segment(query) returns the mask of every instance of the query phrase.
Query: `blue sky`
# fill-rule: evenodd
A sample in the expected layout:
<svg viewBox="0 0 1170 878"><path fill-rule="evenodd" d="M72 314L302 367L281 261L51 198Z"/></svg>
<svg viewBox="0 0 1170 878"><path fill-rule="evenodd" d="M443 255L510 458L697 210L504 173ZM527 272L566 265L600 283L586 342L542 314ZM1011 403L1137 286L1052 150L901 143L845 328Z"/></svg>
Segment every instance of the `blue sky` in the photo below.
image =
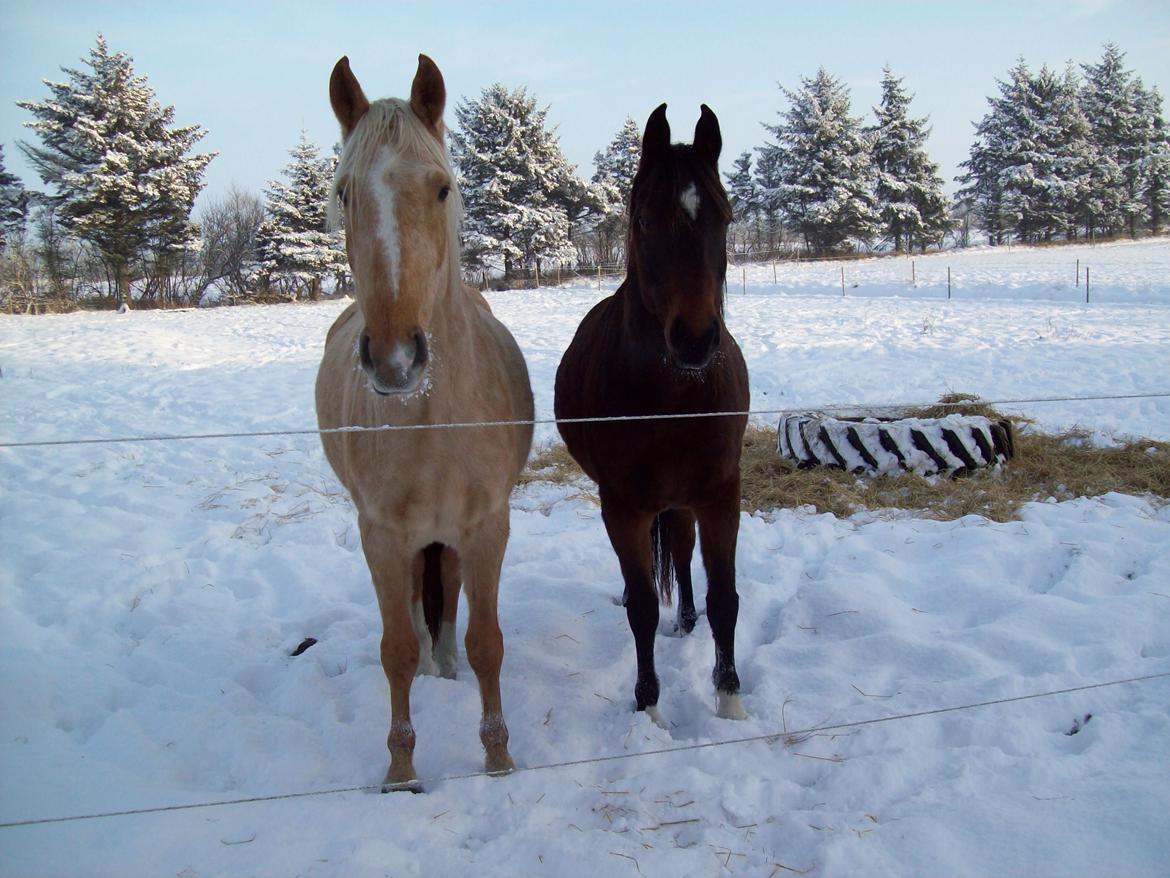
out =
<svg viewBox="0 0 1170 878"><path fill-rule="evenodd" d="M973 122L986 111L986 98L1020 54L1034 67L1098 60L1103 42L1116 41L1127 53L1127 65L1166 95L1170 90L1170 3L1133 0L1033 0L1029 2L726 2L445 2L142 3L0 0L0 136L7 166L30 186L40 186L15 145L32 134L21 126L30 116L12 102L46 97L42 79L61 79L60 66L77 66L102 31L112 50L127 52L181 124L197 123L209 130L200 147L221 153L208 169L205 198L220 195L233 182L256 192L279 173L303 126L325 150L338 136L327 98L328 75L337 58L346 53L370 97L406 96L420 50L434 57L446 77L450 108L460 96L474 97L494 81L528 88L548 110L567 157L589 178L593 154L606 145L628 114L642 124L656 105L666 100L676 140L690 140L702 101L717 111L723 130L725 172L736 155L765 141L761 122L773 122L785 103L777 84L791 87L823 65L851 88L854 113L868 118L878 100L881 69L887 62L916 96L911 110L932 120L931 152L949 183L969 147Z"/></svg>

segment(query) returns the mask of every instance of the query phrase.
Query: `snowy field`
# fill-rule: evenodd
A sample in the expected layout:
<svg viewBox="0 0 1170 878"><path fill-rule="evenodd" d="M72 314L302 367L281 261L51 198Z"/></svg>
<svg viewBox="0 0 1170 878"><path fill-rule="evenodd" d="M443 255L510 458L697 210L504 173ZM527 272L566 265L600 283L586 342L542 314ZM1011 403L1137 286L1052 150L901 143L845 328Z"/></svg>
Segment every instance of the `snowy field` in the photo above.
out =
<svg viewBox="0 0 1170 878"><path fill-rule="evenodd" d="M17 876L234 875L635 875L1165 875L1170 856L1170 677L877 723L864 722L1170 672L1170 509L1126 496L1028 504L1021 521L998 525L976 517L943 524L896 512L840 518L787 508L741 518L738 655L748 721L717 720L709 674L714 652L704 616L690 638L659 637L657 651L667 732L632 710L635 652L619 597L619 572L595 506L574 489L536 485L516 493L499 609L507 650L501 682L515 760L524 769L507 778L442 779L480 769L478 689L461 650L458 680L418 679L412 694L425 795L348 793L0 828L0 874ZM378 657L379 619L349 504L311 435L0 450L0 823L376 785L385 771L388 700ZM979 252L916 259L917 289L907 285L909 259L845 264L867 278L841 298L838 264L748 268L746 295L731 270L728 321L748 356L754 410L932 400L951 390L1000 399L1170 392L1170 241L1097 247ZM0 442L312 428L312 383L326 330L343 303L188 311L0 318ZM600 294L585 285L491 296L528 356L539 417L551 417L554 369L580 318ZM1081 425L1103 442L1128 434L1170 441L1170 398L1014 405L1049 430ZM1072 275L1077 257L1101 283L1088 306ZM648 755L636 754L763 735L761 740ZM945 263L967 280L945 301ZM608 755L632 758L539 769ZM289 655L306 636L319 641L297 658Z"/></svg>

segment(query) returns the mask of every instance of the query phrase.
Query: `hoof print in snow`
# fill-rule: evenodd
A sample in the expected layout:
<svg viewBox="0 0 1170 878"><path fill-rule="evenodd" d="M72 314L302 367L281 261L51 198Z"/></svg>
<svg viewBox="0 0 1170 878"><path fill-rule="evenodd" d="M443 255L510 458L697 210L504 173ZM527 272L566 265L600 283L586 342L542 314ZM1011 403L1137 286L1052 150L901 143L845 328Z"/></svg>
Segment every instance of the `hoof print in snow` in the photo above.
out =
<svg viewBox="0 0 1170 878"><path fill-rule="evenodd" d="M939 475L962 476L976 469L1005 463L1015 454L1011 421L956 414L941 418L875 418L861 415L837 418L817 413L783 415L778 426L777 453L801 469L822 466L847 470L855 474L885 474L906 470L925 476Z"/></svg>
<svg viewBox="0 0 1170 878"><path fill-rule="evenodd" d="M1091 719L1093 715L1089 713L1078 719L1074 719L1073 723L1069 731L1065 732L1065 736L1072 736L1078 734Z"/></svg>
<svg viewBox="0 0 1170 878"><path fill-rule="evenodd" d="M290 653L291 658L299 656L318 642L315 638L307 637Z"/></svg>

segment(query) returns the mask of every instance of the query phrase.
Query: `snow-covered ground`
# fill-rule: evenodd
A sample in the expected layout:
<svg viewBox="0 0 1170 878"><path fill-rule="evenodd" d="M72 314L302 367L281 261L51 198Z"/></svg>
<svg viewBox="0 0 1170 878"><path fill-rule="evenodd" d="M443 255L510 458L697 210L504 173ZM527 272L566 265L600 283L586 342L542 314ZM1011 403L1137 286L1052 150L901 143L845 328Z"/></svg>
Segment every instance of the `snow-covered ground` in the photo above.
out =
<svg viewBox="0 0 1170 878"><path fill-rule="evenodd" d="M1161 875L1170 861L1170 678L773 739L482 778L431 781L426 795L347 793L0 829L2 875L447 875L470 868L483 875L1041 874ZM377 784L384 772L388 698L378 659L379 622L350 507L311 435L0 450L0 823ZM658 638L666 732L632 711L633 645L621 607L619 572L595 507L576 490L537 485L516 493L499 610L507 648L502 681L514 757L523 768L852 723L1170 672L1170 509L1125 496L1027 505L1021 521L999 525L974 517L943 524L906 515L837 517L790 509L743 516L739 546L739 666L749 719L739 724L713 716L712 645L704 617L689 638ZM872 278L840 298L838 264L749 268L746 295L731 272L728 318L751 368L753 409L932 400L952 389L992 399L1153 393L1170 390L1170 241L1101 247L1001 251L918 258L919 289L898 288L903 259L846 264ZM341 303L190 311L0 319L0 441L312 428L312 383L325 331ZM414 690L418 769L424 780L475 772L481 765L475 680L461 654L458 680L419 679ZM585 285L491 297L528 357L540 417L551 417L553 372L577 322L600 293ZM1089 427L1102 442L1119 433L1170 440L1170 399L1017 405L1046 428ZM1050 264L1082 259L1103 294L1087 306L1050 276ZM945 298L945 259L972 276L980 259L1011 270ZM935 265L943 265L943 297L923 297ZM295 659L288 654L308 636L319 642Z"/></svg>

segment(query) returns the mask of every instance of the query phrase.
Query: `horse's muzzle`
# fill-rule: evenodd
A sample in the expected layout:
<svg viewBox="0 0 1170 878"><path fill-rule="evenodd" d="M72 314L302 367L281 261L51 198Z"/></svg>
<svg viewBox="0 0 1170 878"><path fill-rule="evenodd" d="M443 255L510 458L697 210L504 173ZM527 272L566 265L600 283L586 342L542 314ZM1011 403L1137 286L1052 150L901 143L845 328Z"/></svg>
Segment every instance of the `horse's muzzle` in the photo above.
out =
<svg viewBox="0 0 1170 878"><path fill-rule="evenodd" d="M721 338L720 321L714 318L703 332L694 335L684 320L676 318L672 323L668 337L668 350L669 356L674 365L680 368L690 370L702 370L708 366L719 346Z"/></svg>
<svg viewBox="0 0 1170 878"><path fill-rule="evenodd" d="M426 335L417 327L407 340L395 342L386 353L382 353L372 342L368 333L363 331L359 340L359 359L362 368L369 378L371 387L380 395L407 394L417 389L425 375L429 360L429 353Z"/></svg>

